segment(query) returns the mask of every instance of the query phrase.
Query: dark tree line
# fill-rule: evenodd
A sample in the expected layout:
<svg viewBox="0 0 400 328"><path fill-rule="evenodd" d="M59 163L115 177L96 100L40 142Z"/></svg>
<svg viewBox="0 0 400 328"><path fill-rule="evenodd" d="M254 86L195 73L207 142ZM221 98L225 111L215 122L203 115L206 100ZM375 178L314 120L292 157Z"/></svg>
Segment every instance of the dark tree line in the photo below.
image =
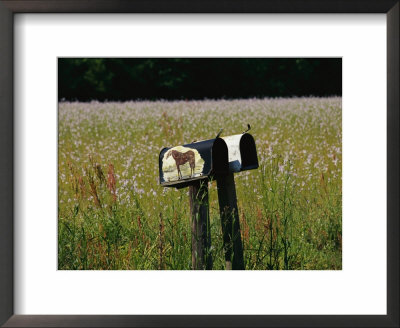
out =
<svg viewBox="0 0 400 328"><path fill-rule="evenodd" d="M152 100L159 99L204 99L268 97L315 96L342 95L342 62L340 58L283 58L277 59L267 58L113 58L60 58L58 62L58 99L87 101L92 100L123 100L146 99Z"/></svg>

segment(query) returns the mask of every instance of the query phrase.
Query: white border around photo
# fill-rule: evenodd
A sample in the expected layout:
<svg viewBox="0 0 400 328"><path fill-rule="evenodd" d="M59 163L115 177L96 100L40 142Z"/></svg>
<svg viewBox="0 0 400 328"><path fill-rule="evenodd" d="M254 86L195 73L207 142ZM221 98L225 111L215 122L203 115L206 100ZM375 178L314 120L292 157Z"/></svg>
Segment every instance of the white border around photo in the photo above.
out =
<svg viewBox="0 0 400 328"><path fill-rule="evenodd" d="M15 130L15 314L386 314L386 18L385 14L299 15L288 14L226 15L46 14L16 14L14 31L15 75L14 82ZM57 57L343 57L343 270L337 271L216 271L209 272L185 271L57 271ZM193 291L192 280L204 288Z"/></svg>

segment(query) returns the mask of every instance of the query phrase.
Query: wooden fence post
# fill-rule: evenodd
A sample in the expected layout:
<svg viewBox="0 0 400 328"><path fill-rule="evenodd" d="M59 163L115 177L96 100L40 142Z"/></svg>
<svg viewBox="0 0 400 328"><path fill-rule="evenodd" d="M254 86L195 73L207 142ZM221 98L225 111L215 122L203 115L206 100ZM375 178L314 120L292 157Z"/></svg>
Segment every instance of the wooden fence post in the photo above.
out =
<svg viewBox="0 0 400 328"><path fill-rule="evenodd" d="M192 257L192 268L195 270L205 270L203 269L212 270L212 257L210 252L211 242L210 224L209 215L208 186L208 182L207 179L202 181L196 181L191 185L189 187L190 207L191 213L191 225Z"/></svg>
<svg viewBox="0 0 400 328"><path fill-rule="evenodd" d="M219 205L223 236L224 248L225 253L226 269L241 270L245 269L244 265L243 250L240 231L240 227L235 184L233 173L230 173L226 175L216 175L218 193Z"/></svg>

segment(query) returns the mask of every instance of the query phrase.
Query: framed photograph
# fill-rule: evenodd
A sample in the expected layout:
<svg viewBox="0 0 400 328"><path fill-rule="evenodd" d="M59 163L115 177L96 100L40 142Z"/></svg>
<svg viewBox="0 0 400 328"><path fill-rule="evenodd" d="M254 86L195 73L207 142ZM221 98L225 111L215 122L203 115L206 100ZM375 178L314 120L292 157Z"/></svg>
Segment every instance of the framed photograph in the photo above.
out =
<svg viewBox="0 0 400 328"><path fill-rule="evenodd" d="M75 327L120 326L262 326L271 327L326 326L399 327L398 251L399 185L399 1L269 1L211 3L112 1L5 1L0 1L1 141L0 173L2 213L0 217L0 323L6 327L71 326Z"/></svg>

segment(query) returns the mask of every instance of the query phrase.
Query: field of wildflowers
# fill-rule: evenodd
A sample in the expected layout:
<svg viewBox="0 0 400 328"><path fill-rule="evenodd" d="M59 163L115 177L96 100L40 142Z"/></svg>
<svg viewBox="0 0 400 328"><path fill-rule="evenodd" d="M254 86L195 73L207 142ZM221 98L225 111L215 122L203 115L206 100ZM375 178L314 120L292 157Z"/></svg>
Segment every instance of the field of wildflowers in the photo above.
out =
<svg viewBox="0 0 400 328"><path fill-rule="evenodd" d="M191 241L188 189L162 188L159 184L158 161L159 151L166 146L174 146L215 137L222 127L224 136L240 133L250 124L252 128L250 132L255 137L260 165L259 169L235 174L239 213L246 270L308 270L336 270L342 268L342 121L341 97L313 98L183 101L81 103L77 102L59 102L58 194L58 267L62 270L106 270L115 269L124 270L191 269ZM216 186L216 182L209 182L213 269L224 269L225 262Z"/></svg>

